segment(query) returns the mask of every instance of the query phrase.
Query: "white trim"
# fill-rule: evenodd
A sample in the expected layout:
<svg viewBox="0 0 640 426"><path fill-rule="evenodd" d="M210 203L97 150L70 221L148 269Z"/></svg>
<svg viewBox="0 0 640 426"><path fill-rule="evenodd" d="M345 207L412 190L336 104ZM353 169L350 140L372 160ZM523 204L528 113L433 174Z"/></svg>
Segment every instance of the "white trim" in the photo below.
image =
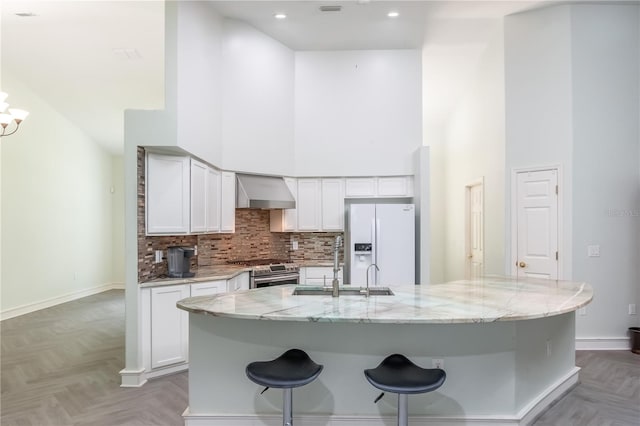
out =
<svg viewBox="0 0 640 426"><path fill-rule="evenodd" d="M498 425L521 426L528 425L551 405L578 384L580 368L574 367L571 371L547 388L522 409L516 416L497 415L491 416L440 417L436 416L430 417L420 416L410 417L409 422L410 426L434 426L438 425L455 426L494 426ZM220 415L216 414L202 415L191 414L188 407L183 414L185 426L280 426L282 422L282 417L278 415ZM294 412L295 424L301 426L381 426L395 424L396 418L389 416L358 416L302 415L296 416Z"/></svg>
<svg viewBox="0 0 640 426"><path fill-rule="evenodd" d="M282 426L282 417L278 415L191 415L188 407L183 414L185 426ZM294 414L295 426L387 426L396 422L396 416L362 416L358 417L352 416L322 416L298 415ZM508 416L449 417L421 417L410 417L409 422L410 426L436 426L440 425L453 426L521 426L520 421L514 417Z"/></svg>
<svg viewBox="0 0 640 426"><path fill-rule="evenodd" d="M153 378L167 375L188 370L189 364L185 362L180 364L168 366L151 370L146 373L146 377L149 379Z"/></svg>
<svg viewBox="0 0 640 426"><path fill-rule="evenodd" d="M121 376L121 387L141 387L147 382L147 378L144 369L136 370L128 370L124 369L119 372Z"/></svg>
<svg viewBox="0 0 640 426"><path fill-rule="evenodd" d="M579 383L579 367L574 367L571 371L549 387L519 411L518 416L522 425L526 425L530 424L555 402L561 398Z"/></svg>
<svg viewBox="0 0 640 426"><path fill-rule="evenodd" d="M109 283L86 289L79 290L62 295L40 301L27 304L12 308L10 308L0 312L0 321L1 321L37 311L75 300L113 289L124 289L123 283Z"/></svg>
<svg viewBox="0 0 640 426"><path fill-rule="evenodd" d="M570 277L565 275L565 271L563 267L565 260L570 262L571 258L568 258L571 248L568 244L565 246L563 219L564 215L564 203L563 201L566 189L563 179L563 171L560 163L555 165L528 167L519 167L511 169L511 187L510 214L511 246L508 248L509 252L510 264L507 274L517 275L516 259L517 249L517 179L518 173L551 170L556 170L557 178L557 184L559 188L559 193L557 201L557 247L560 258L558 262L557 280L570 279ZM569 242L572 239L568 238Z"/></svg>
<svg viewBox="0 0 640 426"><path fill-rule="evenodd" d="M576 338L576 350L631 350L630 338L626 337L620 337L618 338Z"/></svg>

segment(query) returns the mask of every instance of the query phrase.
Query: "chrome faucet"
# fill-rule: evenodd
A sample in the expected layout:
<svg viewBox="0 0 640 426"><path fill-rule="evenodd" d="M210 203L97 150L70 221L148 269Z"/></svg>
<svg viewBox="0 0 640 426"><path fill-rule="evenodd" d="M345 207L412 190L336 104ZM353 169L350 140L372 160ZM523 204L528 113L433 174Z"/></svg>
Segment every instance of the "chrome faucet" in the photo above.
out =
<svg viewBox="0 0 640 426"><path fill-rule="evenodd" d="M375 267L375 269L379 272L380 270L377 264L373 263L367 268L366 275L366 284L365 297L369 297L369 271L371 267Z"/></svg>
<svg viewBox="0 0 640 426"><path fill-rule="evenodd" d="M332 297L339 297L339 285L338 274L340 270L339 265L339 251L341 244L342 240L342 236L337 236L335 241L334 252L334 264L333 268L334 276L332 282Z"/></svg>

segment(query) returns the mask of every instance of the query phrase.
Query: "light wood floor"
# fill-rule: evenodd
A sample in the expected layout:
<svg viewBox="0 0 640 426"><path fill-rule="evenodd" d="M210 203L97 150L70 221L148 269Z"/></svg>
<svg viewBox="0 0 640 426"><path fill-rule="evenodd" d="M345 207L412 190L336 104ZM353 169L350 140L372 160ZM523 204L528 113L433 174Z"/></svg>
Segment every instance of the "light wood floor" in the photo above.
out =
<svg viewBox="0 0 640 426"><path fill-rule="evenodd" d="M47 426L86 425L101 426L134 425L176 426L183 424L181 415L187 404L187 373L182 373L153 380L141 388L120 388L119 370L124 367L124 291L110 291L5 321L0 324L1 340L1 386L0 425L5 426ZM537 420L535 426L640 426L640 356L627 351L611 352L577 352L577 363L581 368L581 383Z"/></svg>

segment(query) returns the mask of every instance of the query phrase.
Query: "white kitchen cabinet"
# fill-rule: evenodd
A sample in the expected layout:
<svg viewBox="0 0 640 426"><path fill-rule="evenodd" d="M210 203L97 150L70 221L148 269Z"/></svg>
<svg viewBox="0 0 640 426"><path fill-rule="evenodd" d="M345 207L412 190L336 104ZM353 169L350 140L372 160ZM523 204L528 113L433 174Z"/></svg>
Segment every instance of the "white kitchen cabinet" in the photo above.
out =
<svg viewBox="0 0 640 426"><path fill-rule="evenodd" d="M340 231L344 230L344 179L322 179L321 184L321 200L322 222L322 231Z"/></svg>
<svg viewBox="0 0 640 426"><path fill-rule="evenodd" d="M235 173L223 171L221 174L221 187L220 210L220 232L227 233L231 233L235 232L235 219L236 197L236 180Z"/></svg>
<svg viewBox="0 0 640 426"><path fill-rule="evenodd" d="M188 358L188 313L177 308L176 303L180 300L190 296L190 284L155 287L150 289L150 368L154 369L187 362Z"/></svg>
<svg viewBox="0 0 640 426"><path fill-rule="evenodd" d="M381 197L408 197L413 196L412 183L412 176L398 176L396 177L379 177L377 184L377 195Z"/></svg>
<svg viewBox="0 0 640 426"><path fill-rule="evenodd" d="M301 267L300 280L301 285L311 285L313 286L324 285L328 286L332 284L333 276L333 266L326 267L322 267ZM343 285L343 280L342 265L338 274L339 284Z"/></svg>
<svg viewBox="0 0 640 426"><path fill-rule="evenodd" d="M227 281L227 292L233 292L243 290L249 290L249 272L244 272L235 276Z"/></svg>
<svg viewBox="0 0 640 426"><path fill-rule="evenodd" d="M367 178L345 178L345 195L347 198L370 197L376 197L376 178L372 177Z"/></svg>
<svg viewBox="0 0 640 426"><path fill-rule="evenodd" d="M203 163L191 158L191 164L190 203L191 207L190 222L190 229L191 233L216 232L220 230L220 172Z"/></svg>
<svg viewBox="0 0 640 426"><path fill-rule="evenodd" d="M183 234L189 232L190 192L190 164L189 157L156 154L148 152L146 158L145 188L146 192L146 234Z"/></svg>
<svg viewBox="0 0 640 426"><path fill-rule="evenodd" d="M207 166L206 177L206 194L205 199L206 203L206 207L205 211L206 215L205 232L216 232L220 231L221 225L221 215L220 211L221 199L221 173L217 170Z"/></svg>
<svg viewBox="0 0 640 426"><path fill-rule="evenodd" d="M227 280L217 280L215 281L211 281L191 284L191 297L212 295L227 292Z"/></svg>
<svg viewBox="0 0 640 426"><path fill-rule="evenodd" d="M271 232L292 232L297 230L298 218L297 220L298 210L297 209L281 209L271 210L270 215L270 228ZM296 178L284 178L285 183L292 194L297 205L298 201L297 190L298 186Z"/></svg>
<svg viewBox="0 0 640 426"><path fill-rule="evenodd" d="M321 231L321 179L302 178L304 179L298 179L297 218L299 231Z"/></svg>
<svg viewBox="0 0 640 426"><path fill-rule="evenodd" d="M413 176L394 176L390 177L345 178L345 198L386 198L409 197L413 197Z"/></svg>

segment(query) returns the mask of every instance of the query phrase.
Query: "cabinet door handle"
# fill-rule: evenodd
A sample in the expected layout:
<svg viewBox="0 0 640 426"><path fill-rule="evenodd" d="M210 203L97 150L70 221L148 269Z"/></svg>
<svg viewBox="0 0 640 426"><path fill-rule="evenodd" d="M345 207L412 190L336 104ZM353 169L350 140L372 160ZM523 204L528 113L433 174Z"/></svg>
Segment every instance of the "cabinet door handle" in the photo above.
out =
<svg viewBox="0 0 640 426"><path fill-rule="evenodd" d="M528 265L523 261L520 261L518 265L520 268L524 268Z"/></svg>

